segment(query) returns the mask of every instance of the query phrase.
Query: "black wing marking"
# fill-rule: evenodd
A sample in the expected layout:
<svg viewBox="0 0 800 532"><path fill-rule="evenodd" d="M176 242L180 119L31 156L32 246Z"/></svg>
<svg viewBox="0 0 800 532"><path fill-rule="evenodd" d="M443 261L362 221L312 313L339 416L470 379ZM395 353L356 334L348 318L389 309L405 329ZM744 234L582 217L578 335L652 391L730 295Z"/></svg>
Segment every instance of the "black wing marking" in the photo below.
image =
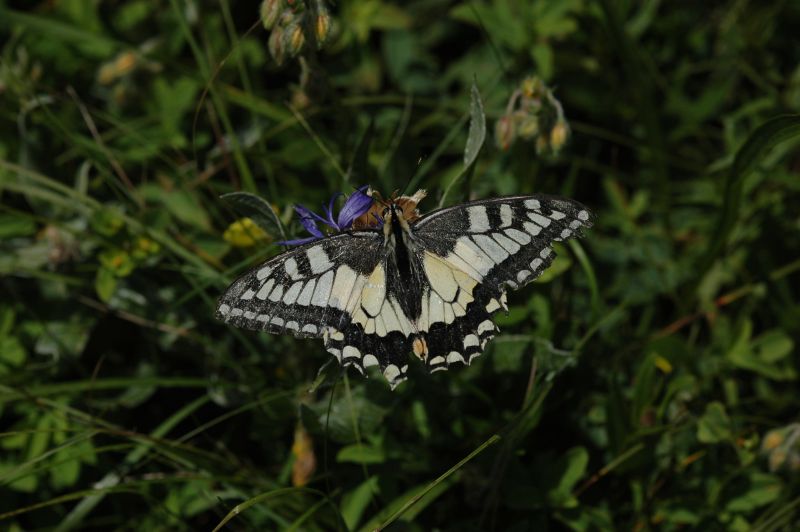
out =
<svg viewBox="0 0 800 532"><path fill-rule="evenodd" d="M419 254L430 285L421 295L423 310L416 327L424 333L425 349L418 353L431 371L443 369L454 363L468 363L482 352L487 342L498 330L491 318L492 314L505 307L507 286L516 289L534 280L550 265L555 255L551 246L553 242L579 235L582 229L591 226L592 216L589 210L576 201L550 196L518 196L477 201L432 212L414 224L412 230L423 251Z"/></svg>
<svg viewBox="0 0 800 532"><path fill-rule="evenodd" d="M249 271L236 280L219 299L216 315L220 319L239 327L270 332L275 334L290 333L297 337L324 337L350 323L354 292L384 258L382 235L375 230L340 234L294 248L267 261Z"/></svg>

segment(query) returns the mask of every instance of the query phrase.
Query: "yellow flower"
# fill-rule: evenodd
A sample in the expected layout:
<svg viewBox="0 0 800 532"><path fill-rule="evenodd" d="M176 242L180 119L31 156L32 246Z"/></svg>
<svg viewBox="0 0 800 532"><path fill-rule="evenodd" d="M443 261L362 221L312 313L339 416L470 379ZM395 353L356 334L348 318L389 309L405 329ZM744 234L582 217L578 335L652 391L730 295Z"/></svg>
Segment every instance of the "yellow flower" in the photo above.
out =
<svg viewBox="0 0 800 532"><path fill-rule="evenodd" d="M262 242L269 241L271 237L250 218L241 218L230 225L225 231L223 235L223 239L230 244L236 247L250 247Z"/></svg>

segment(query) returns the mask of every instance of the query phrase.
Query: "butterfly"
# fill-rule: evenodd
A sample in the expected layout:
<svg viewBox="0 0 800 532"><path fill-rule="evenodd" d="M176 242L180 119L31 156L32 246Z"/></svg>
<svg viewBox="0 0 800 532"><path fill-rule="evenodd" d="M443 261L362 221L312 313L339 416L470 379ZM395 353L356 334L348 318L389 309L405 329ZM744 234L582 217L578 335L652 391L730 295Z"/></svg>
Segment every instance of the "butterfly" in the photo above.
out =
<svg viewBox="0 0 800 532"><path fill-rule="evenodd" d="M257 266L234 281L219 300L216 316L234 326L305 338L322 338L325 348L345 367L353 367L363 374L366 367L377 366L393 389L406 378L410 354L419 359L431 373L472 362L499 331L491 316L507 307L507 290L519 288L537 278L554 260L553 242L571 238L592 225L593 214L576 200L544 195L502 197L469 202L420 215L417 205L425 196L424 191L385 200L362 188L350 197L335 221L333 217L333 199L326 219L302 207L295 207L312 238L289 242L299 245ZM316 226L321 221L339 232L325 236Z"/></svg>

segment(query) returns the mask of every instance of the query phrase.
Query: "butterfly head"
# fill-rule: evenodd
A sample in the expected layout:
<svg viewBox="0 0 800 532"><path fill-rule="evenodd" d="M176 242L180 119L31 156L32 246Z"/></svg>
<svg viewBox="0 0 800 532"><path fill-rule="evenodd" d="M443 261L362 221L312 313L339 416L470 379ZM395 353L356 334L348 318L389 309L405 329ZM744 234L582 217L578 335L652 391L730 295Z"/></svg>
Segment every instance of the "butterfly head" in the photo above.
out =
<svg viewBox="0 0 800 532"><path fill-rule="evenodd" d="M420 216L417 205L426 195L426 190L420 190L411 196L398 196L396 190L389 198L384 199L379 192L370 189L367 193L373 198L374 202L371 209L354 221L353 228L358 229L375 228L387 224L391 225L391 220L394 219L403 226L407 227L409 223L416 221Z"/></svg>

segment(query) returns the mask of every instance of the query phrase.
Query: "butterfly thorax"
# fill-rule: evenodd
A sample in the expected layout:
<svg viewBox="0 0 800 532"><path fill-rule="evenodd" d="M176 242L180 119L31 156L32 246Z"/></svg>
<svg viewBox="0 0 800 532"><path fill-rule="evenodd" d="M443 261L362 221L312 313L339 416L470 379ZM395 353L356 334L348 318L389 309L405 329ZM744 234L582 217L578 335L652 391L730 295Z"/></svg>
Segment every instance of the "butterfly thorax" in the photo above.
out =
<svg viewBox="0 0 800 532"><path fill-rule="evenodd" d="M402 206L393 203L385 210L383 227L384 241L384 246L388 248L386 270L388 274L389 291L399 295L399 303L408 316L412 318L418 317L421 311L419 294L422 287L422 267L416 252L416 247L411 226L404 215Z"/></svg>

